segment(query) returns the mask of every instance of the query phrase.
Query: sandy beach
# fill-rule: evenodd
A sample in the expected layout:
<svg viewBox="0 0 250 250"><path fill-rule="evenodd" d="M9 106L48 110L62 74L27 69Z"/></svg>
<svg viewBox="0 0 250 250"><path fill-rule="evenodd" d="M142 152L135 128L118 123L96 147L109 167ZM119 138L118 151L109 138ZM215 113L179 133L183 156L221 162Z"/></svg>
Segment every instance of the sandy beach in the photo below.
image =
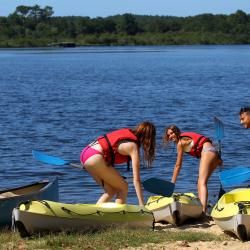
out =
<svg viewBox="0 0 250 250"><path fill-rule="evenodd" d="M157 244L146 244L140 247L134 248L125 248L128 249L135 249L139 250L150 249L174 250L178 249L199 250L206 250L210 249L223 250L227 249L228 250L246 250L250 249L250 241L242 242L235 236L226 234L228 239L223 241L207 241L189 242L183 241L169 242ZM187 231L210 233L218 235L222 235L225 234L213 221L209 222L203 223L197 222L176 227L170 224L165 224L157 223L155 226L155 230L161 230L166 231L166 234L169 230L171 231L180 232L184 230Z"/></svg>

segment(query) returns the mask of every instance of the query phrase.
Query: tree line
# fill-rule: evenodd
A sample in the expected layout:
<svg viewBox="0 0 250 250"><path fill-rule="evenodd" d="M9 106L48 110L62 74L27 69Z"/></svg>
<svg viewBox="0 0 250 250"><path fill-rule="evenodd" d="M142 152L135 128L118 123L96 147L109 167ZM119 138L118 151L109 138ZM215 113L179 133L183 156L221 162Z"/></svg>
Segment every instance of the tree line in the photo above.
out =
<svg viewBox="0 0 250 250"><path fill-rule="evenodd" d="M121 15L94 18L79 16L54 16L53 8L49 6L41 7L39 5L29 6L19 5L13 13L6 17L0 17L0 47L28 47L47 46L50 44L64 42L72 42L78 45L168 45L172 44L176 45L183 44L250 44L250 15L241 10L229 15L221 14L217 15L209 14L204 14L185 17L163 16L136 15L128 13Z"/></svg>

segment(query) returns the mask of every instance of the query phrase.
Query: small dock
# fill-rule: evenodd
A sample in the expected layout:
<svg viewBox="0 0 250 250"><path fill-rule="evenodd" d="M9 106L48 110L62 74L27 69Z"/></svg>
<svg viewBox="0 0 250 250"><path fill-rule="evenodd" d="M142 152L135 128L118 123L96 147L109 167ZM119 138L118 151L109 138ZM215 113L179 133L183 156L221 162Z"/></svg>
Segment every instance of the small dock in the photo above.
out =
<svg viewBox="0 0 250 250"><path fill-rule="evenodd" d="M76 44L73 42L60 42L58 43L53 43L47 45L50 47L76 47Z"/></svg>

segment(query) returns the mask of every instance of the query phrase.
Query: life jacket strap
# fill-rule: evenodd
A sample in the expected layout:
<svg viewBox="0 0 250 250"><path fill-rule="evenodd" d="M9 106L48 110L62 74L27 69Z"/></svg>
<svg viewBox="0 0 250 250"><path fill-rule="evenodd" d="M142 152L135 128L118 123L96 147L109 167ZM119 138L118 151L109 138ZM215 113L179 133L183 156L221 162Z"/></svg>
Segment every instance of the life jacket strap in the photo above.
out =
<svg viewBox="0 0 250 250"><path fill-rule="evenodd" d="M197 158L199 158L200 157L198 153L198 149L200 141L204 138L205 138L205 136L201 136L197 141L195 145L194 146L194 153Z"/></svg>
<svg viewBox="0 0 250 250"><path fill-rule="evenodd" d="M211 142L212 144L212 141L208 138L204 136L201 136L197 141L195 146L194 144L194 153L197 158L200 158L201 149L200 151L198 150L200 141L205 138L206 138L203 143L202 146L203 148L203 144L206 142Z"/></svg>
<svg viewBox="0 0 250 250"><path fill-rule="evenodd" d="M114 166L115 158L115 154L110 142L106 134L103 135L103 136L105 139L108 145L111 158L110 164L113 166Z"/></svg>

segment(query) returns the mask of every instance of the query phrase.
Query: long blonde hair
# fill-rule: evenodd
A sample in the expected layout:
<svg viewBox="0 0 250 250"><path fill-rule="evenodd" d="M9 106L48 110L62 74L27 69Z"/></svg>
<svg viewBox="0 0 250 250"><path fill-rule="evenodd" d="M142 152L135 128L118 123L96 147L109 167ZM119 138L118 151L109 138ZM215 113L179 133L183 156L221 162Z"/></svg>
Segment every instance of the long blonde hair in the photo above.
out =
<svg viewBox="0 0 250 250"><path fill-rule="evenodd" d="M153 162L155 158L155 154L156 134L156 129L153 123L149 122L143 122L137 125L137 126L133 131L137 138L139 147L142 146L144 154L144 160L146 160L148 164L148 166L152 166L152 162Z"/></svg>

